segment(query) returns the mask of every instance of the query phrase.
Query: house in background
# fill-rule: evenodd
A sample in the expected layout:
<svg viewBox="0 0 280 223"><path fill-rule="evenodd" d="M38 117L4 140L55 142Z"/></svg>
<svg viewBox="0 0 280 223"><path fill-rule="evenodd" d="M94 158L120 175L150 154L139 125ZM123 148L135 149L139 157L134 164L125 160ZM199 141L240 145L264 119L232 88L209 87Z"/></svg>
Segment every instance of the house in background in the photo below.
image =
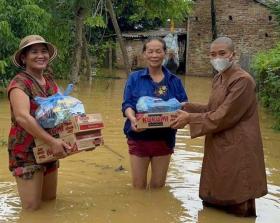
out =
<svg viewBox="0 0 280 223"><path fill-rule="evenodd" d="M267 50L275 46L276 43L280 41L280 37L279 26L275 18L271 13L267 6L267 1L263 0L196 0L193 13L189 18L187 24L188 41L187 43L186 74L188 75L207 76L212 75L212 68L209 62L209 57L208 57L210 45L213 39L220 36L227 36L233 39L236 49L237 59L240 59L240 63L245 62L244 66L248 68L248 64L251 57L258 52L261 51Z"/></svg>
<svg viewBox="0 0 280 223"><path fill-rule="evenodd" d="M133 70L142 68L146 66L142 53L143 44L146 39L150 37L155 36L164 38L167 34L171 33L170 30L166 28L167 29L161 28L163 29L147 31L139 32L128 32L122 33L122 37L123 37L128 54L129 59L129 63L132 67ZM179 56L179 60L180 64L177 73L185 73L186 63L186 28L176 28L172 33L178 35ZM116 52L116 66L119 68L123 68L124 64L122 55L121 50L117 43Z"/></svg>

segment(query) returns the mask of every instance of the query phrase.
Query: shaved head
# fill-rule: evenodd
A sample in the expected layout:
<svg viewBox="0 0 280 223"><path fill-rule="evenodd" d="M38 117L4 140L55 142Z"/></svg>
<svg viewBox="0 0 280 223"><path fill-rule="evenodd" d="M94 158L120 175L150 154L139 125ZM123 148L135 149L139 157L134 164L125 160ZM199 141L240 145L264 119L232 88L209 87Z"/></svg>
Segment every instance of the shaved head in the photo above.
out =
<svg viewBox="0 0 280 223"><path fill-rule="evenodd" d="M211 45L212 46L214 44L225 44L227 45L229 50L232 52L234 52L234 45L232 39L228 37L219 37L213 41Z"/></svg>

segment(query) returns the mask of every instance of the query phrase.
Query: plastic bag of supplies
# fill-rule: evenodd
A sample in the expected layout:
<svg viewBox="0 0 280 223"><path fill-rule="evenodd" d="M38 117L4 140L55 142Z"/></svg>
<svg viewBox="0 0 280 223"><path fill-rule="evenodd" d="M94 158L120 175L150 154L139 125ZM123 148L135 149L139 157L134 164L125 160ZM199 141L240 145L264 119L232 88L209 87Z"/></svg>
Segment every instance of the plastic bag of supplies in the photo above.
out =
<svg viewBox="0 0 280 223"><path fill-rule="evenodd" d="M78 115L85 114L85 110L83 105L81 101L73 97L69 96L73 89L73 84L69 84L64 92L64 93L59 92L49 97L38 97L38 96L34 98L35 102L39 105L35 113L35 118L43 128L52 128L59 124L60 124L70 119L74 115Z"/></svg>
<svg viewBox="0 0 280 223"><path fill-rule="evenodd" d="M177 110L181 108L181 104L176 98L172 98L166 101L160 98L158 98L147 96L143 96L139 98L137 102L136 107L138 113L149 113L168 112L172 112Z"/></svg>

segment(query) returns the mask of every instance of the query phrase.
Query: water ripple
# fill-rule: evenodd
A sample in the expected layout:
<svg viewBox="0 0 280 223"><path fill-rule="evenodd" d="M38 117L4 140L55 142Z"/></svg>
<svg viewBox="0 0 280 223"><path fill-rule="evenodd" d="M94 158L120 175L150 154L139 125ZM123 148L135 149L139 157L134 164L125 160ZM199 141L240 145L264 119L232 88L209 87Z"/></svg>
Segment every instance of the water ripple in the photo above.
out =
<svg viewBox="0 0 280 223"><path fill-rule="evenodd" d="M181 149L177 148L172 158L169 172L167 180L167 183L170 188L170 190L176 198L182 202L182 206L185 211L183 216L181 216L181 222L199 222L199 212L204 211L201 201L199 197L199 187L200 173L202 161L203 154L198 152L188 151ZM257 206L257 210L258 216L255 222L268 222L273 223L279 222L280 218L280 187L272 184L268 184L268 194L261 198L256 200ZM214 212L217 218L218 217L226 218L228 222L236 222L236 218L234 216L228 215L223 216L224 213L217 212L216 214L214 210L209 209L202 214L212 216ZM250 222L252 221L246 220L243 222Z"/></svg>
<svg viewBox="0 0 280 223"><path fill-rule="evenodd" d="M9 182L0 182L0 222L14 222L17 218L18 220L18 214L19 210L21 210L20 204L20 200L16 192L15 191L15 183Z"/></svg>

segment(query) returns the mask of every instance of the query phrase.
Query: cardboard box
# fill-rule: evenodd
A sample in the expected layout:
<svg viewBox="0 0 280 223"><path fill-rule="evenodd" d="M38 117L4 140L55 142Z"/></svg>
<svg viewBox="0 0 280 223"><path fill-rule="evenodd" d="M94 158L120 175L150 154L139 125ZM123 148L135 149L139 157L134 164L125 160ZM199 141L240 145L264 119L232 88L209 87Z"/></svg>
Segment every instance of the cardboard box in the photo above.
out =
<svg viewBox="0 0 280 223"><path fill-rule="evenodd" d="M66 154L71 155L82 151L95 149L98 145L99 146L103 144L103 139L101 134L101 130L92 130L85 133L83 132L74 133L67 136L60 138L64 141L72 148L66 152L68 153ZM59 159L59 157L55 157L52 153L51 149L50 149L49 145L45 144L41 144L43 143L39 141L38 140L35 148L33 148L33 151L36 161L38 164L50 162Z"/></svg>
<svg viewBox="0 0 280 223"><path fill-rule="evenodd" d="M83 116L73 116L70 120L59 125L54 128L46 130L53 136L58 136L59 138L64 137L71 134L79 132L83 132L96 129L100 129L104 128L104 125L101 114L87 114Z"/></svg>
<svg viewBox="0 0 280 223"><path fill-rule="evenodd" d="M78 140L86 139L91 138L98 138L102 137L101 130L102 129L93 129L95 130L90 130L83 132L78 132L70 134L59 136L59 138L63 139L67 139L67 136L73 137L73 135L75 135L75 139ZM45 142L37 138L34 138L35 144L37 146L41 146L39 145L45 144Z"/></svg>
<svg viewBox="0 0 280 223"><path fill-rule="evenodd" d="M140 113L136 114L137 124L137 128L165 128L170 127L171 122L175 120L176 116L174 112L163 112L161 113Z"/></svg>

